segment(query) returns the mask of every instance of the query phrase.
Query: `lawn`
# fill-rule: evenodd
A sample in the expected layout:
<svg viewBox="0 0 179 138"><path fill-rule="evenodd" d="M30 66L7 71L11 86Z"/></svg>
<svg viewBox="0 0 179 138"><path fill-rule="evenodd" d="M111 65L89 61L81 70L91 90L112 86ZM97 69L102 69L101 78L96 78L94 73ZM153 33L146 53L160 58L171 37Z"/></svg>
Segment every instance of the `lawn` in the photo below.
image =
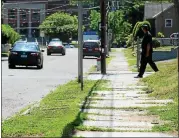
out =
<svg viewBox="0 0 179 138"><path fill-rule="evenodd" d="M170 121L161 126L154 127L153 129L156 131L167 131L174 132L178 131L178 83L177 60L173 60L172 62L166 62L160 63L160 71L154 74L142 79L141 81L145 83L150 87L147 89L153 92L148 95L156 98L159 99L173 99L175 103L169 104L165 107L150 107L149 110L150 111L149 114L152 114L159 115L162 120L168 121Z"/></svg>
<svg viewBox="0 0 179 138"><path fill-rule="evenodd" d="M93 90L104 90L103 86L108 82L104 81L93 81L85 80L84 83L84 89L82 92L80 88L80 83L79 85L76 80L68 83L64 85L60 86L49 94L43 99L41 101L39 106L37 107L32 108L28 114L22 115L22 113L24 109L19 113L13 117L9 119L4 121L2 124L2 137L27 137L32 136L39 137L63 137L67 136L72 132L75 127L81 123L81 116L79 108L80 110L80 105L90 94Z"/></svg>

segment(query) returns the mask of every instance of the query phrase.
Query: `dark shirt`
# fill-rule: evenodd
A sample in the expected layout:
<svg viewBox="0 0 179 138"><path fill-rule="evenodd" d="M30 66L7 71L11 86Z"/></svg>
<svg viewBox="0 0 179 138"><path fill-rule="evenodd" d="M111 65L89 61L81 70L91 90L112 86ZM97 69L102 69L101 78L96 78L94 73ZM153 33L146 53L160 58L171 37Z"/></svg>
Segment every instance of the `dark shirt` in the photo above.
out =
<svg viewBox="0 0 179 138"><path fill-rule="evenodd" d="M149 54L152 54L153 50L152 45L152 34L151 36L150 32L147 32L144 36L142 42L142 54L145 55L146 55L147 49L147 45L149 42L150 46Z"/></svg>

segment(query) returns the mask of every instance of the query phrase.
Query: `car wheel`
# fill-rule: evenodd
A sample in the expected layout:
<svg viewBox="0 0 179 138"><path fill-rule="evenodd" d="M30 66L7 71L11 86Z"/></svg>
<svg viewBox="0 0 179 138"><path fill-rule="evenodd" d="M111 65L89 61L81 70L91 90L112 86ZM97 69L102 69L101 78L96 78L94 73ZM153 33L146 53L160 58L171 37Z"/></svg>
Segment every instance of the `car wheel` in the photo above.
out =
<svg viewBox="0 0 179 138"><path fill-rule="evenodd" d="M86 56L83 56L83 60L85 57Z"/></svg>
<svg viewBox="0 0 179 138"><path fill-rule="evenodd" d="M43 68L43 64L42 62L41 69Z"/></svg>
<svg viewBox="0 0 179 138"><path fill-rule="evenodd" d="M11 69L15 68L15 65L10 64L8 65L9 69Z"/></svg>
<svg viewBox="0 0 179 138"><path fill-rule="evenodd" d="M51 53L47 52L47 55L51 55Z"/></svg>
<svg viewBox="0 0 179 138"><path fill-rule="evenodd" d="M65 52L63 52L62 54L64 57L65 53Z"/></svg>
<svg viewBox="0 0 179 138"><path fill-rule="evenodd" d="M43 65L37 65L37 69L42 69L43 67Z"/></svg>

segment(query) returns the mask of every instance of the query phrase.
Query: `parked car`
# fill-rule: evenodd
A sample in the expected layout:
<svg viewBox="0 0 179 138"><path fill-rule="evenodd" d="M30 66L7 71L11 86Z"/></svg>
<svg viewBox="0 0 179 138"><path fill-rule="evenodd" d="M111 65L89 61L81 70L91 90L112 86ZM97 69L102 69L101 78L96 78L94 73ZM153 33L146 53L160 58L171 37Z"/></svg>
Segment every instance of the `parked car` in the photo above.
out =
<svg viewBox="0 0 179 138"><path fill-rule="evenodd" d="M52 41L48 44L47 49L47 55L51 55L53 53L62 53L60 54L64 55L66 54L66 50L61 41Z"/></svg>
<svg viewBox="0 0 179 138"><path fill-rule="evenodd" d="M20 43L16 45L11 49L10 48L10 52L8 60L8 64L9 68L14 68L17 66L15 65L30 66L37 66L38 69L42 69L43 67L43 54L44 50L40 50L39 46L35 44L24 43Z"/></svg>
<svg viewBox="0 0 179 138"><path fill-rule="evenodd" d="M27 42L37 43L35 44L39 45L37 39L38 38L31 37L33 38L27 38Z"/></svg>
<svg viewBox="0 0 179 138"><path fill-rule="evenodd" d="M91 56L100 57L100 41L98 40L87 40L83 42L83 58L86 56Z"/></svg>

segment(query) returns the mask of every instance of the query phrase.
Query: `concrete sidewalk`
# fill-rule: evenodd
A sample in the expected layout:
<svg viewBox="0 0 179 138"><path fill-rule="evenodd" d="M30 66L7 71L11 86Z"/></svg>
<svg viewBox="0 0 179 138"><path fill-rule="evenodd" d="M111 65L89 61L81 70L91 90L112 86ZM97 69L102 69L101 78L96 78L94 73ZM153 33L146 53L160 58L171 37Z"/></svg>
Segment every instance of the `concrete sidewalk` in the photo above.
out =
<svg viewBox="0 0 179 138"><path fill-rule="evenodd" d="M116 56L107 67L107 75L102 75L97 73L89 75L87 79L93 80L97 80L101 79L110 80L108 87L113 89L110 91L93 91L93 93L96 93L95 96L91 96L88 100L92 100L91 105L90 103L90 108L83 110L88 114L87 119L83 123L84 128L92 128L99 131L82 131L76 130L75 136L80 137L80 136L85 137L173 137L167 134L156 132L152 132L152 127L163 123L158 116L152 116L146 115L146 111L141 107L160 106L164 106L168 103L174 101L170 100L157 100L153 97L148 97L145 91L140 89L146 86L137 86L139 79L134 78L137 74L130 71L126 60L123 54L119 48L117 53L112 53ZM144 77L145 77L153 73L145 73Z"/></svg>

